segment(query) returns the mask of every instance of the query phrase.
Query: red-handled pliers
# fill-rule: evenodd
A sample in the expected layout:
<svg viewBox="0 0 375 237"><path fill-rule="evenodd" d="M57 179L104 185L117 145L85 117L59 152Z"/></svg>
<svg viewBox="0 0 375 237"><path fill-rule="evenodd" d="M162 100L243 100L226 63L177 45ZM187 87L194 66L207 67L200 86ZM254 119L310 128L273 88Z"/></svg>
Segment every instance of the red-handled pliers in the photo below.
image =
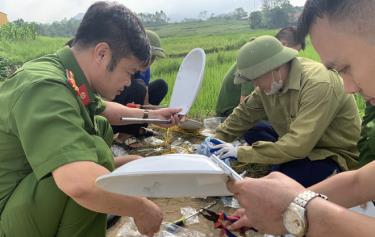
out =
<svg viewBox="0 0 375 237"><path fill-rule="evenodd" d="M202 209L201 215L207 219L208 220L214 222L214 227L218 229L221 229L221 236L234 237L236 237L236 235L227 229L228 225L237 221L240 219L240 216L234 216L228 215L222 211L219 213L206 209ZM244 233L248 230L250 229L257 232L257 230L253 228L242 228L239 233Z"/></svg>
<svg viewBox="0 0 375 237"><path fill-rule="evenodd" d="M127 103L126 106L130 108L139 108L142 106L140 104L132 103Z"/></svg>

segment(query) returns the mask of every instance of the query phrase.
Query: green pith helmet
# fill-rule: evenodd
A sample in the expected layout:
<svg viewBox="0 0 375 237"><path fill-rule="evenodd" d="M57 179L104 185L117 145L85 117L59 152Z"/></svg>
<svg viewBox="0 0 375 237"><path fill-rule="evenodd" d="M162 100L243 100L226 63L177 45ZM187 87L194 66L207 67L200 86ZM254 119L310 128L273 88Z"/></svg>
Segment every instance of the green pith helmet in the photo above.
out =
<svg viewBox="0 0 375 237"><path fill-rule="evenodd" d="M254 39L242 46L238 53L237 58L237 72L234 80L234 84L240 84L249 81L253 80L273 70L295 58L298 53L296 50L283 46L279 40L272 36L261 36Z"/></svg>
<svg viewBox="0 0 375 237"><path fill-rule="evenodd" d="M150 30L146 30L146 33L148 38L150 42L151 47L152 55L153 56L164 58L166 57L166 55L164 51L161 47L160 37L154 32Z"/></svg>

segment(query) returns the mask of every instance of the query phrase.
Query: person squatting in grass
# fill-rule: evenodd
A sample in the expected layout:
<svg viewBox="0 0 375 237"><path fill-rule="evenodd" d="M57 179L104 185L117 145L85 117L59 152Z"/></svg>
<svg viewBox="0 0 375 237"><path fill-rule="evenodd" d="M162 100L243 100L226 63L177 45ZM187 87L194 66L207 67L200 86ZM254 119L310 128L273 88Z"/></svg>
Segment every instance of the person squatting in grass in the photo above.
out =
<svg viewBox="0 0 375 237"><path fill-rule="evenodd" d="M168 91L168 84L162 79L157 79L150 82L151 76L151 68L149 67L145 70L136 72L133 76L132 82L130 86L124 88L120 95L117 95L113 101L125 105L129 103L139 105L146 106L151 109L159 108L159 105L166 95ZM112 126L114 133L119 133L119 140L123 140L131 136L140 137L153 135L153 131L147 128L147 124L137 124L135 125L128 125ZM166 54L161 46L161 41L159 36L154 31L146 30L146 33L150 42L152 58L151 57L150 67L156 59L165 58Z"/></svg>
<svg viewBox="0 0 375 237"><path fill-rule="evenodd" d="M216 104L216 116L227 118L238 105L244 101L246 97L250 95L255 90L251 82L247 82L240 84L235 84L234 81L235 75L237 71L237 61L230 68L224 77ZM271 141L275 142L277 140L278 136L277 132L273 129L271 124L267 121L260 121L243 133L243 137L249 145L257 141ZM275 36L283 45L300 51L305 49L305 40L298 38L295 27L285 27L280 29Z"/></svg>
<svg viewBox="0 0 375 237"><path fill-rule="evenodd" d="M276 141L256 141L250 145L241 146L237 147L229 143L220 144L214 147L222 158L232 157L242 163L263 164L271 165L271 171L280 171L307 187L319 182L337 172L358 168L358 153L356 145L360 134L360 118L354 96L345 94L342 81L337 72L325 68L322 64L306 58L296 57L297 51L282 45L274 36L260 36L244 45L239 51L237 58L237 71L235 83L251 82L256 89L245 101L235 108L232 114L217 129L214 137L227 142L231 142L261 120L268 120L279 136Z"/></svg>

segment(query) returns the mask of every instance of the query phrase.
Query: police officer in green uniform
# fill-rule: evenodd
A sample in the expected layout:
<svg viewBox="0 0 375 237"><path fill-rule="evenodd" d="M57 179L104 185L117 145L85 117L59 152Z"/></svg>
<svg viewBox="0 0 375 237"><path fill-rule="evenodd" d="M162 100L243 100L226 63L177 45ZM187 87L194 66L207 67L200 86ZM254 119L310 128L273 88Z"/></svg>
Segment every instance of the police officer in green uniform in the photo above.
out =
<svg viewBox="0 0 375 237"><path fill-rule="evenodd" d="M215 137L228 142L239 136L258 121L264 119L268 119L279 136L278 142L270 142L260 141L248 146L235 147L228 143L217 145L218 151L222 158L235 157L241 162L250 163L271 164L274 171L280 171L293 178L305 186L309 186L324 179L333 173L358 167L358 154L356 146L360 133L360 120L356 104L353 96L344 94L342 81L336 72L328 70L321 64L308 59L296 57L297 51L283 46L277 39L271 36L261 36L246 44L240 49L237 59L238 71L235 83L250 81L257 89L239 105L221 126L217 129Z"/></svg>
<svg viewBox="0 0 375 237"><path fill-rule="evenodd" d="M225 75L221 85L220 93L219 94L216 105L216 115L222 117L228 117L232 113L233 109L249 95L253 91L253 87L250 82L239 85L234 84L234 80L237 69L237 63L234 63Z"/></svg>
<svg viewBox="0 0 375 237"><path fill-rule="evenodd" d="M81 236L90 237L105 237L106 213L133 217L140 232L151 237L158 230L162 219L161 210L152 202L145 198L119 195L106 192L94 186L96 178L109 172L127 161L126 157L113 158L109 147L113 134L108 122L121 125L120 116L162 118L171 118L174 125L178 120L176 114L180 109L163 109L150 112L138 109L131 109L116 103L103 101L101 97L109 101L119 94L125 85L129 85L131 75L148 66L150 59L150 46L141 22L132 12L122 5L114 3L98 2L90 7L84 17L75 37L72 48L66 47L53 54L36 59L24 64L16 73L0 85L0 155L0 237L68 237Z"/></svg>

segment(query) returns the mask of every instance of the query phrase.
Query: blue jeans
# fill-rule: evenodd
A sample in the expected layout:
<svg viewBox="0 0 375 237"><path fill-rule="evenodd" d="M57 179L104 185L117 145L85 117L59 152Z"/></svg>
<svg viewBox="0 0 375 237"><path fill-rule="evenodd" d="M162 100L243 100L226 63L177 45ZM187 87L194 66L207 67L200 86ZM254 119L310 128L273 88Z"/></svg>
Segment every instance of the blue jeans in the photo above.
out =
<svg viewBox="0 0 375 237"><path fill-rule="evenodd" d="M270 170L280 172L292 178L298 182L305 187L308 187L321 181L325 179L334 173L339 173L341 170L337 163L331 159L327 158L323 160L311 161L309 158L305 158L292 161L277 165L272 165ZM265 141L276 142L278 139L278 135L272 127L269 122L262 121L257 123L254 127L248 130L244 135L244 137L248 144L252 144L257 141Z"/></svg>

